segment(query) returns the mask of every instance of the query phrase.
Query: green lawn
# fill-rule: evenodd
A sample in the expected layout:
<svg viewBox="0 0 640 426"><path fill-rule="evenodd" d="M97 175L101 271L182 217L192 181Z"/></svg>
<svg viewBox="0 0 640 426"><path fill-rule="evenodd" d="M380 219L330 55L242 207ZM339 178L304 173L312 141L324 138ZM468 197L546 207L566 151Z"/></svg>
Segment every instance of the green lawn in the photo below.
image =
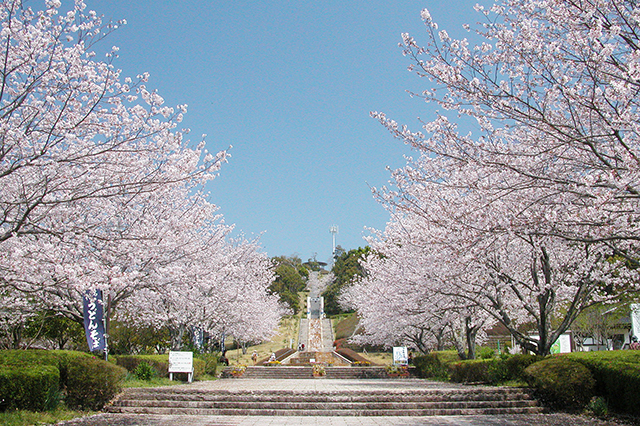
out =
<svg viewBox="0 0 640 426"><path fill-rule="evenodd" d="M0 412L0 424L6 426L46 425L55 424L61 421L68 420L94 414L93 412L88 412L74 411L60 408L50 412L33 412L20 410L14 411Z"/></svg>

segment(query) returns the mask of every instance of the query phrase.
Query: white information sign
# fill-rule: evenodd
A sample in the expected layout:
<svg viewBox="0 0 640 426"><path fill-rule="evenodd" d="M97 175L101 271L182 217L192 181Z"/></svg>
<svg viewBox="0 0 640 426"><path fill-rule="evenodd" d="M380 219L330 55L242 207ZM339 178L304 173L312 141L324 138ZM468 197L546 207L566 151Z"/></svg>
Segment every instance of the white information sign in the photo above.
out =
<svg viewBox="0 0 640 426"><path fill-rule="evenodd" d="M185 351L169 351L169 364L168 371L170 376L170 380L173 380L173 373L188 373L188 382L191 383L193 379L193 353Z"/></svg>
<svg viewBox="0 0 640 426"><path fill-rule="evenodd" d="M408 354L407 347L393 347L393 363L396 364L404 364L404 365L408 364Z"/></svg>

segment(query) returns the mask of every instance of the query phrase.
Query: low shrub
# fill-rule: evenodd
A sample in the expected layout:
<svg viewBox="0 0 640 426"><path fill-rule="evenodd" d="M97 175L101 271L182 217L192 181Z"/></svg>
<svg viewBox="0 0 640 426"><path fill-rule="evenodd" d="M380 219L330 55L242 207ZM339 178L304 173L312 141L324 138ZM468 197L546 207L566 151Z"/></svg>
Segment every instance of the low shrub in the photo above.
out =
<svg viewBox="0 0 640 426"><path fill-rule="evenodd" d="M168 364L169 354L160 354L158 355L119 355L114 357L117 365L123 367L129 372L133 374L138 366L142 363L148 364L156 373L158 377L169 377L168 369L169 363ZM199 358L194 356L193 360L194 374L194 379L204 375L206 364L205 360ZM187 380L187 374L174 374L174 378L178 380Z"/></svg>
<svg viewBox="0 0 640 426"><path fill-rule="evenodd" d="M585 410L590 413L597 417L606 417L609 413L608 405L606 399L600 396L595 396L597 397L593 397L586 407Z"/></svg>
<svg viewBox="0 0 640 426"><path fill-rule="evenodd" d="M65 368L69 361L76 358L89 358L93 355L84 352L60 350L2 350L0 353L0 365L24 366L23 367L35 365L50 365L58 367Z"/></svg>
<svg viewBox="0 0 640 426"><path fill-rule="evenodd" d="M544 359L543 356L528 354L514 354L516 355L509 356L504 359L504 363L507 371L508 380L518 380L525 381L524 371L526 368L535 363Z"/></svg>
<svg viewBox="0 0 640 426"><path fill-rule="evenodd" d="M437 356L441 363L445 365L449 365L460 361L460 358L458 352L454 350L446 350L444 351L438 351L430 352Z"/></svg>
<svg viewBox="0 0 640 426"><path fill-rule="evenodd" d="M451 381L462 383L485 383L494 385L510 381L525 381L523 371L530 365L545 358L544 357L533 355L519 355L510 356L506 355L497 358L470 360L460 361L449 363L447 367L449 377Z"/></svg>
<svg viewBox="0 0 640 426"><path fill-rule="evenodd" d="M575 352L564 355L575 361L587 360L610 361L617 361L631 363L636 363L640 364L640 351L630 350L620 350L610 351L595 351Z"/></svg>
<svg viewBox="0 0 640 426"><path fill-rule="evenodd" d="M96 357L91 354L83 352L71 351L51 351L53 357L59 361L57 365L60 371L60 380L61 388L66 387L69 381L70 374L69 370L73 364L80 362L84 359L96 359Z"/></svg>
<svg viewBox="0 0 640 426"><path fill-rule="evenodd" d="M0 366L0 410L15 409L35 411L44 411L56 408L60 399L59 385L60 379L59 369L54 366L50 365L34 365L26 367L8 366Z"/></svg>
<svg viewBox="0 0 640 426"><path fill-rule="evenodd" d="M68 369L68 376L66 384L66 397L65 401L68 407L95 410L99 410L119 392L122 388L122 383L126 374L125 369L99 359L91 358L78 358L69 364Z"/></svg>
<svg viewBox="0 0 640 426"><path fill-rule="evenodd" d="M193 355L198 359L204 361L203 373L207 375L214 376L217 374L217 370L220 353L202 353L204 354Z"/></svg>
<svg viewBox="0 0 640 426"><path fill-rule="evenodd" d="M595 394L595 380L589 369L579 362L573 361L564 356L558 356L540 361L531 365L524 370L524 376L530 386L534 388L540 399L549 405L558 408L583 408Z"/></svg>
<svg viewBox="0 0 640 426"><path fill-rule="evenodd" d="M145 380L147 381L158 375L157 374L156 370L152 368L147 362L142 362L134 369L133 374L138 380Z"/></svg>
<svg viewBox="0 0 640 426"><path fill-rule="evenodd" d="M144 363L154 370L156 375L159 377L168 377L168 355L119 355L113 357L117 365L123 367L129 372L133 374L140 364Z"/></svg>
<svg viewBox="0 0 640 426"><path fill-rule="evenodd" d="M447 380L449 377L449 369L440 359L437 352L432 352L425 355L414 357L413 362L418 376L424 378L432 378L442 380Z"/></svg>
<svg viewBox="0 0 640 426"><path fill-rule="evenodd" d="M609 408L615 411L635 415L640 415L640 351L621 350L623 351L578 352L567 355L569 359L582 364L590 370L596 382L595 390L596 394L606 398Z"/></svg>
<svg viewBox="0 0 640 426"><path fill-rule="evenodd" d="M494 385L505 382L509 380L514 380L515 378L510 375L505 359L497 358L499 359L484 360L488 364L486 382Z"/></svg>
<svg viewBox="0 0 640 426"><path fill-rule="evenodd" d="M29 389L34 386L40 389L24 393L24 397L32 402L21 402L21 406L43 407L43 400L46 407L37 409L48 409L54 407L62 395L70 408L99 409L119 391L126 371L113 364L96 358L90 354L82 352L58 350L54 351L40 350L8 350L0 352L0 365L3 371L12 370L16 371L25 370L29 372L56 371L55 387L52 383L48 373L36 380L28 374L20 374L15 376L16 385L21 389ZM33 380L37 383L32 386L29 382Z"/></svg>
<svg viewBox="0 0 640 426"><path fill-rule="evenodd" d="M481 383L496 384L509 379L505 362L500 359L482 359L480 360L469 360L451 364L449 368L451 381L461 383Z"/></svg>
<svg viewBox="0 0 640 426"><path fill-rule="evenodd" d="M0 365L7 366L21 366L23 367L35 365L51 365L56 366L60 363L54 351L34 350L4 350L0 352Z"/></svg>
<svg viewBox="0 0 640 426"><path fill-rule="evenodd" d="M494 358L495 354L495 352L492 348L486 347L482 347L478 348L476 353L478 359L490 359Z"/></svg>

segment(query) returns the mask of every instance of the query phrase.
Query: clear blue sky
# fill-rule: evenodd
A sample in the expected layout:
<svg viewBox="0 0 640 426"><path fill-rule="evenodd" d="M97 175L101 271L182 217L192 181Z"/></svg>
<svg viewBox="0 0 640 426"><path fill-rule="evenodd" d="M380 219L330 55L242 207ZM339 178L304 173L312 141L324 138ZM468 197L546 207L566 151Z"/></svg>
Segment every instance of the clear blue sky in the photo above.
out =
<svg viewBox="0 0 640 426"><path fill-rule="evenodd" d="M191 129L190 139L196 141L206 133L207 147L213 152L232 146L230 161L210 185L211 201L219 206L225 220L249 237L261 234L261 243L269 256L298 254L304 261L317 253L317 260L326 261L331 257L331 224L340 226L336 242L346 249L364 246L365 227L384 228L389 215L373 198L369 186L384 186L390 177L386 167L400 167L409 151L368 114L373 110L382 111L392 118L419 129L418 117L432 118L433 109L416 98L412 98L404 91L425 89L427 83L405 70L409 64L398 45L402 31L424 41L424 28L419 12L427 6L436 20L452 34L463 24L477 22L473 1L453 0L446 2L406 0L396 1L373 0L275 1L244 1L108 0L87 2L87 6L111 20L126 19L127 23L105 41L120 48L117 64L125 77L150 72L149 88L157 89L168 105L189 104L183 125Z"/></svg>

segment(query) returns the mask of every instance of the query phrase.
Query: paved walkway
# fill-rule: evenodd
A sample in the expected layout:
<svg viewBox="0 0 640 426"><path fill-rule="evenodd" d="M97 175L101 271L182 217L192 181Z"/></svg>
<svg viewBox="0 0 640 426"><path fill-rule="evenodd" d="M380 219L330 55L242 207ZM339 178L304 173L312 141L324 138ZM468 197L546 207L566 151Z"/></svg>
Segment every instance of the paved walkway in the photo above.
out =
<svg viewBox="0 0 640 426"><path fill-rule="evenodd" d="M419 417L276 417L254 416L174 416L140 415L101 414L87 418L60 423L60 425L71 426L174 426L182 425L195 426L413 426L424 425L435 426L439 425L448 426L620 426L620 423L604 422L598 419L591 419L563 414L557 414L489 416L449 416Z"/></svg>
<svg viewBox="0 0 640 426"><path fill-rule="evenodd" d="M565 414L482 416L386 417L304 417L299 416L279 417L251 416L181 416L159 415L105 414L99 414L94 416L58 423L67 426L174 426L178 425L199 426L292 426L296 425L305 426L406 426L429 425L462 426L595 426L619 426L623 423L610 422ZM212 381L198 382L177 386L181 388L211 390L217 389L230 390L309 390L328 391L351 390L373 390L386 389L393 391L424 389L454 389L464 387L458 384L435 382L418 379L388 379L344 380L323 378L319 379L280 380L238 379L223 379Z"/></svg>

